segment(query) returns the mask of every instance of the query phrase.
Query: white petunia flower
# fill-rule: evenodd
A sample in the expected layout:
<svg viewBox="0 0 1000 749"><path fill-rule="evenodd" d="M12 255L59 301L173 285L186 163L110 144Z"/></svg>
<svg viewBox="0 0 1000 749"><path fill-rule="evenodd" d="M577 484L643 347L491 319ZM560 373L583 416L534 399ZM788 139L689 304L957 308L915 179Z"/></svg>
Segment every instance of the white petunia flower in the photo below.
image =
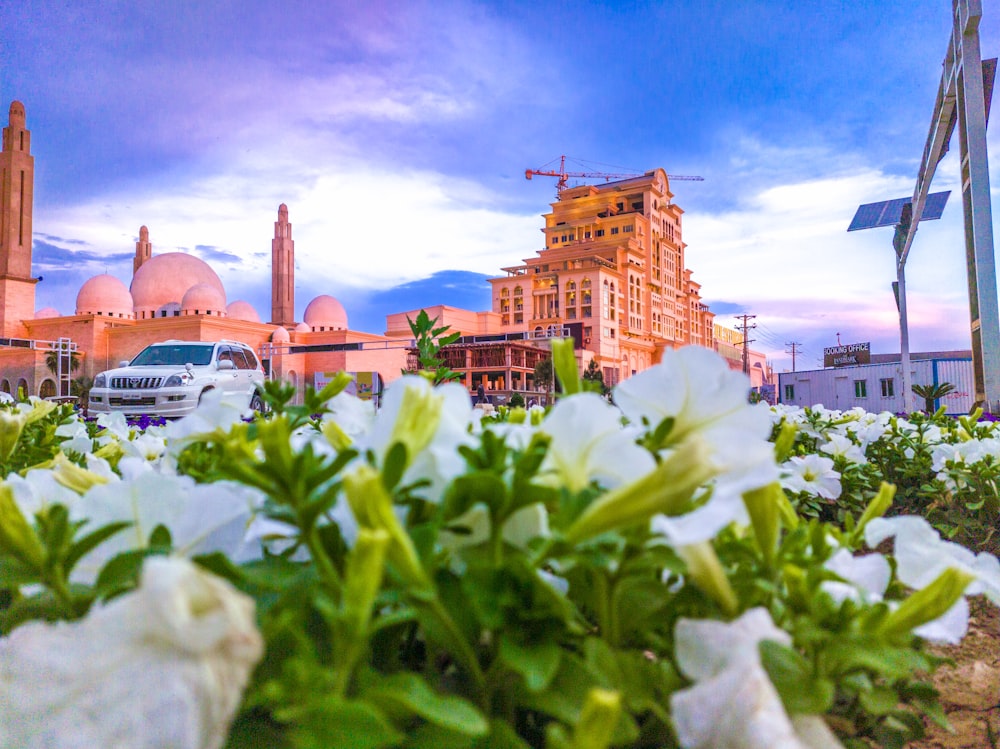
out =
<svg viewBox="0 0 1000 749"><path fill-rule="evenodd" d="M405 376L394 382L387 389L383 405L377 413L370 432L358 436L357 447L361 450L372 449L381 465L393 443L400 442L407 447L409 463L402 480L405 485L424 479L430 483L414 492L429 501L438 501L448 483L466 470L465 460L458 451L459 446L473 444L469 429L474 419L472 405L465 387L456 383L448 383L435 387L421 376Z"/></svg>
<svg viewBox="0 0 1000 749"><path fill-rule="evenodd" d="M804 456L794 456L781 465L781 476L780 480L782 487L793 492L803 492L828 499L837 499L841 494L840 473L834 470L834 464L832 460L816 454L811 454Z"/></svg>
<svg viewBox="0 0 1000 749"><path fill-rule="evenodd" d="M820 451L825 453L834 457L839 457L850 463L864 464L867 460L863 448L855 443L848 437L844 435L834 434L828 435L828 441L820 447Z"/></svg>
<svg viewBox="0 0 1000 749"><path fill-rule="evenodd" d="M217 749L223 745L249 676L262 653L262 640L255 626L253 601L227 583L180 559L151 558L145 562L139 588L91 611L85 619L75 622L25 624L0 641L0 749L93 749L97 747L127 747L131 749Z"/></svg>
<svg viewBox="0 0 1000 749"><path fill-rule="evenodd" d="M247 547L247 528L253 511L260 503L260 492L248 487L227 482L199 484L189 477L143 472L128 480L96 486L80 497L70 507L71 520L89 520L84 530L88 532L110 523L124 521L132 525L112 536L83 557L73 571L73 580L89 583L108 560L122 552L146 547L151 533L159 524L169 529L176 552L187 556L219 551L237 560L252 558L260 555L259 544L252 543Z"/></svg>
<svg viewBox="0 0 1000 749"><path fill-rule="evenodd" d="M914 589L922 589L931 583L948 568L954 568L977 577L966 589L966 595L984 594L996 604L1000 606L1000 559L987 552L976 554L961 545L941 539L940 535L924 518L917 516L899 516L890 518L877 518L870 521L865 529L866 543L871 547L875 547L888 538L894 537L894 554L897 564L897 575L901 582Z"/></svg>
<svg viewBox="0 0 1000 749"><path fill-rule="evenodd" d="M725 360L716 353L702 347L689 346L680 349L664 351L661 363L622 382L614 390L614 401L630 421L637 426L646 423L653 430L666 418L674 419L666 447L675 445L697 434L710 446L709 458L718 475L718 482L732 484L741 491L765 485L777 478L772 445L768 440L772 429L770 407L748 404L749 379L744 374L731 370Z"/></svg>
<svg viewBox="0 0 1000 749"><path fill-rule="evenodd" d="M678 738L683 749L843 749L820 717L799 715L794 721L789 718L779 696L760 662L758 644L766 639L788 646L792 641L788 634L775 626L765 608L754 608L730 623L712 620L679 619L675 632L676 656L679 670L695 682L692 686L674 693L670 698L671 712Z"/></svg>
<svg viewBox="0 0 1000 749"><path fill-rule="evenodd" d="M558 401L538 429L552 438L540 471L550 479L574 492L579 492L595 481L607 488L614 488L652 471L656 463L648 451L635 443L635 430L622 428L620 412L595 393L580 393Z"/></svg>

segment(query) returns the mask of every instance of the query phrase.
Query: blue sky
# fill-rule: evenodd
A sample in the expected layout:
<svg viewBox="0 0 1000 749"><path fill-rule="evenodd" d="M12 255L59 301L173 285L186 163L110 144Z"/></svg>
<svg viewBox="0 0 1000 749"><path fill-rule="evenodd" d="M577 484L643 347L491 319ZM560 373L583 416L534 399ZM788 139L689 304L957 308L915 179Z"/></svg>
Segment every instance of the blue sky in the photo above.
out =
<svg viewBox="0 0 1000 749"><path fill-rule="evenodd" d="M223 279L229 300L248 299L265 319L269 310L269 257L278 204L287 202L296 242L298 316L313 296L328 292L344 302L353 328L381 333L386 313L440 302L484 310L490 305L486 278L542 249L541 217L554 197L554 179L524 179L524 172L566 154L610 171L665 168L668 173L704 176L704 182L674 181L675 202L683 208L687 264L721 323L733 326L735 313L757 314L754 347L766 351L779 370L791 366L785 343L800 343L799 369L815 366L825 345L870 340L874 352L898 351L898 320L890 286L894 276L890 229L845 233L857 204L910 195L927 133L950 28L950 0L843 1L510 2L118 2L27 2L5 4L0 49L0 102L24 101L36 164L34 257L39 303L71 314L77 288L91 275L107 271L128 283L139 225L149 225L154 252L188 251L210 262ZM965 348L969 340L956 144L939 168L933 190L956 189L941 221L922 224L907 265L913 350ZM985 58L1000 54L1000 0L983 0L982 47ZM997 127L990 132L994 201L1000 185Z"/></svg>

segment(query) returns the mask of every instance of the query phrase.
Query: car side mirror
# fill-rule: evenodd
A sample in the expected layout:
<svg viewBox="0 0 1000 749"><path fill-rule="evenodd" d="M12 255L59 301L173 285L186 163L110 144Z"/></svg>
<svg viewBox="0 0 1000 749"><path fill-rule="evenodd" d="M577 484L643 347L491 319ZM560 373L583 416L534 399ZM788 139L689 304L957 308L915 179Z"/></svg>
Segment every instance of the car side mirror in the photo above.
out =
<svg viewBox="0 0 1000 749"><path fill-rule="evenodd" d="M234 362L230 360L222 360L217 363L217 370L231 370L236 368Z"/></svg>
<svg viewBox="0 0 1000 749"><path fill-rule="evenodd" d="M118 365L120 368L124 368L130 366L130 362L127 360L121 360Z"/></svg>

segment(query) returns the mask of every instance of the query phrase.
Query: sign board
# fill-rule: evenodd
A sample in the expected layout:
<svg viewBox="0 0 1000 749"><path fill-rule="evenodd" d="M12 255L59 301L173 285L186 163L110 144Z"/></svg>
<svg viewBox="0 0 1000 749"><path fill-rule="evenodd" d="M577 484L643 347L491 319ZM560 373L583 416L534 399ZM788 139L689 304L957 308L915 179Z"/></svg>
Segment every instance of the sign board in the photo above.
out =
<svg viewBox="0 0 1000 749"><path fill-rule="evenodd" d="M346 387L344 392L357 396L360 400L375 400L377 405L382 392L382 379L378 372L366 371L362 372L349 372L355 380ZM339 372L315 372L314 377L314 387L318 391L325 387Z"/></svg>
<svg viewBox="0 0 1000 749"><path fill-rule="evenodd" d="M865 342L824 348L824 368L870 364L870 342Z"/></svg>

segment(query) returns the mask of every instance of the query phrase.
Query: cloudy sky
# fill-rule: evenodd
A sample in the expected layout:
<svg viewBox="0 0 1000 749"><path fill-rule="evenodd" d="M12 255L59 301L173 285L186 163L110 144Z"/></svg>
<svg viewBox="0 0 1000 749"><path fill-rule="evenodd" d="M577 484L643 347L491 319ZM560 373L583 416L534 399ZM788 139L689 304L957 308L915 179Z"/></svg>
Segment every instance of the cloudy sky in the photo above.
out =
<svg viewBox="0 0 1000 749"><path fill-rule="evenodd" d="M138 228L148 224L155 252L189 251L214 265L231 300L246 299L268 317L270 245L278 204L287 202L296 243L296 312L318 293L330 293L346 304L352 328L382 333L385 313L442 302L475 309L490 308L485 278L542 249L541 216L555 196L554 179L523 176L567 153L580 169L615 172L663 167L671 174L704 176L704 181L674 181L675 202L683 208L687 263L719 322L733 327L735 314L756 314L755 347L766 351L778 369L790 368L787 343L800 343L798 369L815 367L825 346L871 340L873 352L898 351L898 320L890 286L895 277L890 229L846 233L857 205L911 194L927 134L950 29L950 0L663 0L659 2L403 2L113 1L82 3L28 0L4 3L0 45L0 102L24 102L36 165L34 258L39 304L72 314L76 291L86 278L106 271L129 283ZM969 337L956 141L932 187L955 190L941 221L922 223L907 265L912 350L965 348ZM1000 0L983 0L982 47L986 58L1000 53ZM991 132L993 201L1000 193L1000 135Z"/></svg>

